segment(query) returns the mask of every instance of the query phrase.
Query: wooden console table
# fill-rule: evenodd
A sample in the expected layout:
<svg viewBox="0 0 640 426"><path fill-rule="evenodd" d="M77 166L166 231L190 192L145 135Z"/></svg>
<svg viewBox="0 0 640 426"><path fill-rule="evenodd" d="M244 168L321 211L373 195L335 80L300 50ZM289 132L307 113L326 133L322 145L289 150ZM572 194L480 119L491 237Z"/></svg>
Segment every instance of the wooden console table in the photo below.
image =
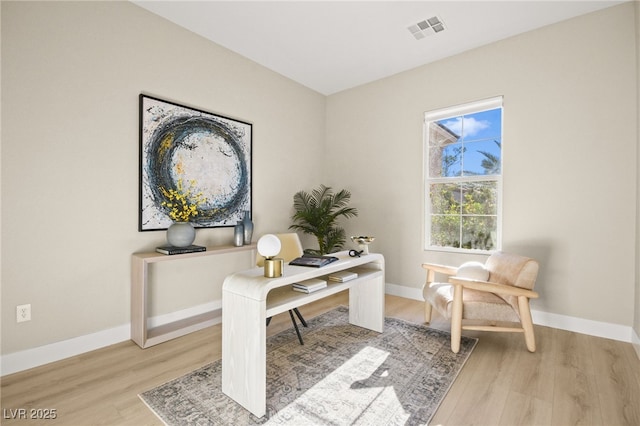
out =
<svg viewBox="0 0 640 426"><path fill-rule="evenodd" d="M278 278L264 278L262 268L255 268L229 275L224 281L222 291L222 391L258 417L262 417L266 411L266 318L345 290L349 288L349 323L383 333L384 321L384 300L385 284L384 257L379 254L370 254L352 258L345 251L331 254L340 260L320 268L285 265L283 276ZM309 294L293 291L291 284L312 278L326 277L332 273L344 270L356 271L359 278L343 283L328 282L328 287Z"/></svg>
<svg viewBox="0 0 640 426"><path fill-rule="evenodd" d="M205 313L151 329L147 327L147 316L148 268L150 264L165 261L172 261L190 258L217 255L252 250L256 250L256 243L237 247L231 245L225 246L207 247L207 251L173 255L166 255L155 252L137 253L132 254L131 261L131 339L143 349L166 341L204 328L216 324L220 318L220 311Z"/></svg>

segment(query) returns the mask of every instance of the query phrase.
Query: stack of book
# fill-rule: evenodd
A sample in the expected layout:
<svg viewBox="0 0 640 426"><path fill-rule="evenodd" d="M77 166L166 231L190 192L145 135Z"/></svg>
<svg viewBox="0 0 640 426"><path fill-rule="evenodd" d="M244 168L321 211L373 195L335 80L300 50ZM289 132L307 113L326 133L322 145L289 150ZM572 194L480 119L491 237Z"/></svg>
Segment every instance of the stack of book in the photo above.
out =
<svg viewBox="0 0 640 426"><path fill-rule="evenodd" d="M339 260L336 256L319 256L306 254L301 257L296 258L289 262L290 265L304 266L315 267L320 267L324 266L328 264Z"/></svg>
<svg viewBox="0 0 640 426"><path fill-rule="evenodd" d="M358 274L354 272L350 271L341 271L330 274L328 277L329 280L335 282L344 282L352 280L358 277Z"/></svg>
<svg viewBox="0 0 640 426"><path fill-rule="evenodd" d="M206 251L206 247L202 246L195 245L191 245L186 247L177 247L169 245L164 246L156 247L156 252L168 255L182 254L198 252Z"/></svg>
<svg viewBox="0 0 640 426"><path fill-rule="evenodd" d="M293 290L305 293L311 293L327 287L327 281L320 279L314 279L316 278L294 283L293 286Z"/></svg>

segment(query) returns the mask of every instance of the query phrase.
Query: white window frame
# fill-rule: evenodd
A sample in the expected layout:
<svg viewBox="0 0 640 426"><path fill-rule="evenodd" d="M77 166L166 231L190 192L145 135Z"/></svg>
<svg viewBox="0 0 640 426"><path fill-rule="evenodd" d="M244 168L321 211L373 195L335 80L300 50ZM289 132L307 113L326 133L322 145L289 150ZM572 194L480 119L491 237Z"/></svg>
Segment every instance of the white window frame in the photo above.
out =
<svg viewBox="0 0 640 426"><path fill-rule="evenodd" d="M501 148L501 167L499 175L490 175L429 178L429 124L435 121L500 108L502 109L502 117L504 117L503 96L491 98L426 112L424 113L423 132L423 222L424 226L423 241L424 251L440 251L460 253L477 253L482 254L502 250L502 224L503 214L502 210L503 198L502 181L503 183L504 150ZM489 181L496 182L497 201L496 212L497 216L496 245L492 250L472 249L431 245L431 209L430 188L431 184L449 183L472 182L475 181ZM503 120L501 120L501 145L504 141L503 128Z"/></svg>

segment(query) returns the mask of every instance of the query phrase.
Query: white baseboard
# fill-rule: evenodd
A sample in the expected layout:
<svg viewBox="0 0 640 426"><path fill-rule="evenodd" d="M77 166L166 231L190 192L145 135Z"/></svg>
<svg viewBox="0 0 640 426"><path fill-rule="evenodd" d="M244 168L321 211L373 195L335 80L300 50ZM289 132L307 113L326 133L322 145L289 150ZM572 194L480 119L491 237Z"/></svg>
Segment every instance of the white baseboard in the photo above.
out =
<svg viewBox="0 0 640 426"><path fill-rule="evenodd" d="M130 325L126 324L114 328L43 346L0 356L0 376L4 376L81 354L125 341L130 339ZM631 327L624 326L547 313L533 310L532 315L535 324L601 337L613 339L632 343L640 359L640 339ZM154 327L221 308L221 301L209 303L148 319L149 327ZM386 283L385 290L387 294L423 301L421 289Z"/></svg>
<svg viewBox="0 0 640 426"><path fill-rule="evenodd" d="M632 343L635 350L636 354L640 360L640 337L633 329L632 336Z"/></svg>
<svg viewBox="0 0 640 426"><path fill-rule="evenodd" d="M62 341L26 350L4 355L0 359L0 376L4 376L81 354L131 339L130 325L126 324L114 328ZM221 300L162 315L148 319L148 328L155 327L200 314L220 309L222 304Z"/></svg>
<svg viewBox="0 0 640 426"><path fill-rule="evenodd" d="M606 338L631 343L632 341L632 327L620 325L567 316L534 310L532 308L532 316L534 324L544 326L560 329L593 336Z"/></svg>
<svg viewBox="0 0 640 426"><path fill-rule="evenodd" d="M534 324L544 326L600 337L631 343L633 331L632 327L609 323L601 322L540 311L532 309L532 316ZM387 283L385 292L388 294L423 301L422 289L413 288ZM640 350L636 346L636 351Z"/></svg>
<svg viewBox="0 0 640 426"><path fill-rule="evenodd" d="M183 319L202 314L222 309L222 300L212 302L192 307L182 310L154 317L148 319L147 324L147 328L154 328L163 325L178 321Z"/></svg>
<svg viewBox="0 0 640 426"><path fill-rule="evenodd" d="M125 341L130 339L130 325L123 325L114 328L42 346L26 350L4 355L1 358L0 363L2 376L18 372L53 362Z"/></svg>
<svg viewBox="0 0 640 426"><path fill-rule="evenodd" d="M385 286L385 293L392 295L406 298L414 300L424 301L422 291L421 289L417 288L402 286L394 284L386 283Z"/></svg>

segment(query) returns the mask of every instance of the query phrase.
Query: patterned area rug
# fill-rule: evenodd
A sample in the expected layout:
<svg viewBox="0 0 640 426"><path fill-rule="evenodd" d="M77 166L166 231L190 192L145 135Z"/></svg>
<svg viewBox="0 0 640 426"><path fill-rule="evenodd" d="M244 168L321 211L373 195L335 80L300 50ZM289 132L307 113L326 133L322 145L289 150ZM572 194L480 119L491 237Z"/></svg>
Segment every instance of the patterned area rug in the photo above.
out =
<svg viewBox="0 0 640 426"><path fill-rule="evenodd" d="M348 324L348 308L340 307L307 321L310 328L302 328L305 345L300 345L294 331L289 329L267 339L267 414L259 419L221 392L221 360L215 362L139 395L166 425L252 425L259 424L292 425L416 425L428 423L474 348L477 340L463 337L460 351L457 355L450 351L450 337L448 333L393 318L385 318L385 333L378 333Z"/></svg>

